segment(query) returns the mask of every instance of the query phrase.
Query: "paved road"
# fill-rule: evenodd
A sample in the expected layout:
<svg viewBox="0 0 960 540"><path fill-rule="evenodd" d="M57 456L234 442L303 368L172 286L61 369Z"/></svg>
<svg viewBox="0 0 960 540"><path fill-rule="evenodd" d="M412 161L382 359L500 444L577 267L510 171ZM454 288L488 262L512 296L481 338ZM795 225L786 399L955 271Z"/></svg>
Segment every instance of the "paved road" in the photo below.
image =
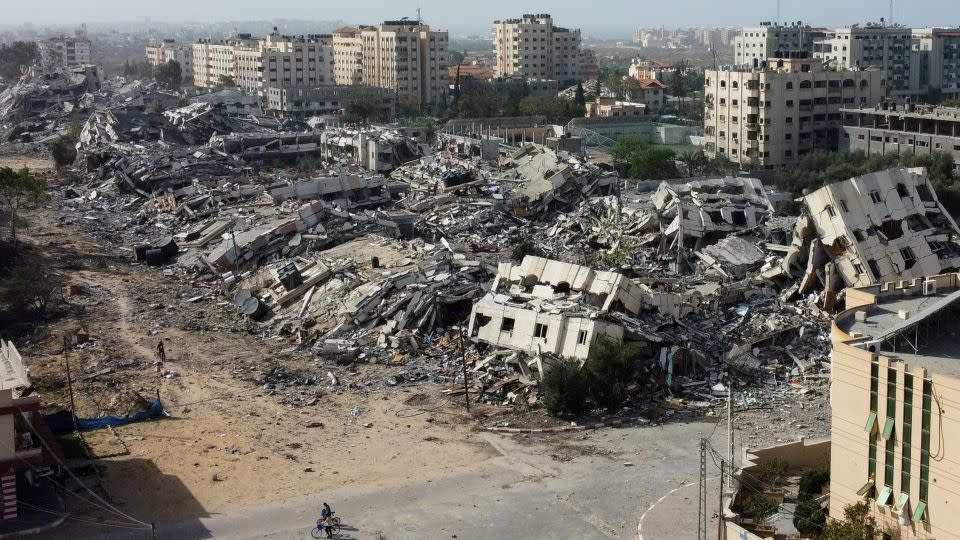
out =
<svg viewBox="0 0 960 540"><path fill-rule="evenodd" d="M318 495L246 510L234 514L158 527L158 538L252 538L275 539L307 538L322 499L332 504L346 525L339 538L363 540L378 538L379 532L387 539L455 538L464 540L498 538L553 539L637 538L639 518L646 512L642 529L645 540L695 538L696 528L697 481L699 464L698 443L701 432L710 433L714 424L701 422L568 434L569 438L546 441L535 437L484 436L500 454L480 463L468 464L456 475L363 489L346 488L323 492L318 484ZM713 443L720 445L723 430L718 430ZM71 539L85 536L77 530L70 535ZM103 537L103 531L87 537Z"/></svg>

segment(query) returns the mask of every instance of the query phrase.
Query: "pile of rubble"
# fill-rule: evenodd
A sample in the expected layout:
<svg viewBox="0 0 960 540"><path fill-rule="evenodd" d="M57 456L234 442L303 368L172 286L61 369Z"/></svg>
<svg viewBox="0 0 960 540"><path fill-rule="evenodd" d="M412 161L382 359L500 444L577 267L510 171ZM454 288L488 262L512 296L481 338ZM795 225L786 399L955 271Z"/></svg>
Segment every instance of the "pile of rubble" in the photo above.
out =
<svg viewBox="0 0 960 540"><path fill-rule="evenodd" d="M596 339L607 336L640 350L635 391L653 405L708 412L721 406L729 388L728 373L738 380L737 400L748 405L779 400L788 392L816 392L829 373L829 314L837 289L831 264L846 267L841 242L826 246L825 231L808 212L803 218L775 216L775 196L756 179L731 177L675 180L633 187L581 155L534 144L509 145L499 139L443 138L430 149L412 131L397 127L323 127L267 121L240 107L235 111L213 99L155 114L106 109L92 114L84 129L80 147L84 180L72 187L66 205L131 247L138 259L208 288L220 307L257 332L287 340L295 349L329 362L329 378L337 380L336 364L374 363L384 365L386 386L433 380L450 396L468 391L486 403L522 409L540 402L542 375L561 362L585 362ZM905 215L903 233L923 224L946 226L931 204L919 202L925 221ZM937 236L931 244L947 263L954 252ZM912 176L908 191L924 202L927 188ZM306 155L318 161L310 170L295 166ZM880 223L874 229L890 239L891 226Z"/></svg>
<svg viewBox="0 0 960 540"><path fill-rule="evenodd" d="M93 109L95 98L94 94L99 90L101 78L99 71L95 66L86 66L68 70L61 70L44 73L35 73L31 68L17 81L0 93L0 144L13 143L46 143L69 132L71 124Z"/></svg>

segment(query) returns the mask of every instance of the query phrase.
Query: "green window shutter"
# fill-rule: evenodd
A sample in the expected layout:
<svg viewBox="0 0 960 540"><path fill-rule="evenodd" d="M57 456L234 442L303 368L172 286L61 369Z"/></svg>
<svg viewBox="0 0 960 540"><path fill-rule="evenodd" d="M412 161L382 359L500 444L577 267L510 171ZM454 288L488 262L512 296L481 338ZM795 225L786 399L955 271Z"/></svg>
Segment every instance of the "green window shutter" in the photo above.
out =
<svg viewBox="0 0 960 540"><path fill-rule="evenodd" d="M913 521L916 522L925 521L926 517L925 515L926 507L926 502L920 501L917 505L912 517Z"/></svg>
<svg viewBox="0 0 960 540"><path fill-rule="evenodd" d="M883 431L883 435L882 435L884 439L889 439L892 433L894 426L894 419L891 417L886 419Z"/></svg>
<svg viewBox="0 0 960 540"><path fill-rule="evenodd" d="M909 493L901 493L894 507L894 511L899 514L904 508L907 504L909 500Z"/></svg>
<svg viewBox="0 0 960 540"><path fill-rule="evenodd" d="M871 478L858 490L857 495L861 497L868 496L872 494L874 486L874 479Z"/></svg>
<svg viewBox="0 0 960 540"><path fill-rule="evenodd" d="M892 494L892 488L888 486L885 486L876 500L876 504L879 506L887 506L890 498Z"/></svg>
<svg viewBox="0 0 960 540"><path fill-rule="evenodd" d="M865 427L865 430L872 435L877 428L877 412L871 412L868 417Z"/></svg>

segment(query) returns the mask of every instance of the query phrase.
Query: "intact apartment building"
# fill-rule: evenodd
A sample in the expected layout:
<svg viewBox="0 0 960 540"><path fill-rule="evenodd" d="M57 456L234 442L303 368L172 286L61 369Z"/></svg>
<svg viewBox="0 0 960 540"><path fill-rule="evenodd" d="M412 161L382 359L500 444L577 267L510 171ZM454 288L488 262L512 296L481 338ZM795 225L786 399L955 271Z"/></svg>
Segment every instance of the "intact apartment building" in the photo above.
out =
<svg viewBox="0 0 960 540"><path fill-rule="evenodd" d="M370 31L370 27L363 28L343 27L334 32L332 37L334 60L334 82L338 85L360 85L363 81L363 41L360 30L366 29Z"/></svg>
<svg viewBox="0 0 960 540"><path fill-rule="evenodd" d="M711 157L724 157L744 168L772 168L797 162L803 156L817 148L836 150L839 146L839 130L842 122L841 107L873 106L884 98L883 74L877 70L842 70L826 69L820 59L795 58L783 59L770 58L765 66L754 69L743 67L730 70L706 70L705 77L704 151Z"/></svg>
<svg viewBox="0 0 960 540"><path fill-rule="evenodd" d="M334 60L331 35L281 36L275 27L273 32L264 39L251 43L241 43L234 48L235 78L238 87L245 92L265 98L268 88L315 88L334 84Z"/></svg>
<svg viewBox="0 0 960 540"><path fill-rule="evenodd" d="M36 41L42 67L47 68L62 68L66 69L86 65L92 63L92 49L91 42L82 32L74 36L61 35L57 37Z"/></svg>
<svg viewBox="0 0 960 540"><path fill-rule="evenodd" d="M807 58L812 56L815 41L826 37L826 30L819 28L814 28L802 23L794 23L785 25L769 22L762 22L759 26L749 27L744 27L734 40L734 65L760 67L762 63L772 58Z"/></svg>
<svg viewBox="0 0 960 540"><path fill-rule="evenodd" d="M581 80L581 31L555 26L552 17L548 14L526 14L521 18L495 21L493 28L494 45L496 54L495 72L498 77L519 77L527 79L554 80L562 83Z"/></svg>
<svg viewBox="0 0 960 540"><path fill-rule="evenodd" d="M362 44L362 85L393 90L398 96L405 95L414 96L422 107L436 103L444 99L447 92L448 52L449 33L431 30L429 26L415 21L402 20L398 21L387 21L379 26L360 29Z"/></svg>
<svg viewBox="0 0 960 540"><path fill-rule="evenodd" d="M843 122L840 149L846 151L862 151L868 155L908 154L921 155L942 152L952 154L956 170L960 168L960 109L952 108L889 104L885 103L880 108L842 108Z"/></svg>
<svg viewBox="0 0 960 540"><path fill-rule="evenodd" d="M154 42L147 46L145 51L146 61L153 66L158 66L171 61L177 62L181 67L181 72L184 77L190 77L193 73L193 44L189 43L177 42L173 39L165 39L159 42Z"/></svg>
<svg viewBox="0 0 960 540"><path fill-rule="evenodd" d="M219 86L223 78L232 78L236 83L236 77L234 49L252 49L258 46L259 40L254 38L249 34L240 34L226 40L202 40L192 45L193 59L193 77L194 85L201 88L213 88Z"/></svg>
<svg viewBox="0 0 960 540"><path fill-rule="evenodd" d="M846 310L835 317L831 327L831 424L830 517L842 520L845 507L866 500L877 525L878 537L926 540L956 538L960 529L960 491L956 490L960 477L960 462L955 454L960 446L960 421L954 404L960 401L960 360L956 329L960 296L960 274L953 273L846 289Z"/></svg>
<svg viewBox="0 0 960 540"><path fill-rule="evenodd" d="M837 30L816 44L814 55L842 68L876 68L882 70L888 95L895 97L910 97L921 99L932 93L949 97L960 93L960 29L924 28L914 29L897 26L868 25L843 28Z"/></svg>

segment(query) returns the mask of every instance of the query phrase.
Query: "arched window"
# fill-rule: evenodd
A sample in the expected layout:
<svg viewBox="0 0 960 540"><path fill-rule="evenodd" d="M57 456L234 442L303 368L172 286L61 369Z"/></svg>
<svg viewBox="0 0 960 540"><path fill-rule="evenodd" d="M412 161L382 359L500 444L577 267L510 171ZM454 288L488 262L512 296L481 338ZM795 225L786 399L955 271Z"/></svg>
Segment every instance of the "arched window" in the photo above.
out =
<svg viewBox="0 0 960 540"><path fill-rule="evenodd" d="M731 86L732 86L733 89L737 89L738 87L738 82L734 81L733 81Z"/></svg>

